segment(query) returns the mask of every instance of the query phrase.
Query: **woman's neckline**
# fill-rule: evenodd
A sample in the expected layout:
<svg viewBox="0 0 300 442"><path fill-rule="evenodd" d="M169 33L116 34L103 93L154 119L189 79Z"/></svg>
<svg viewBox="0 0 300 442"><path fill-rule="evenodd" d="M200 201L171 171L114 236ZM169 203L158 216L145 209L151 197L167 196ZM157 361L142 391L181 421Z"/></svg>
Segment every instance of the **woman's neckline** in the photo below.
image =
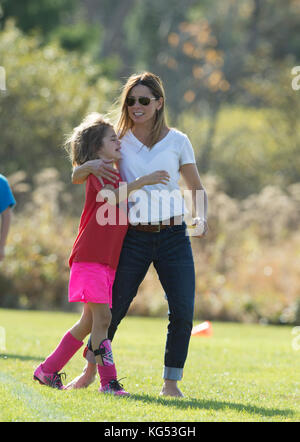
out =
<svg viewBox="0 0 300 442"><path fill-rule="evenodd" d="M151 148L143 143L140 139L135 136L132 130L133 129L130 129L130 133L135 140L136 140L142 145L146 147L151 150L151 149L159 144L165 140L173 130L172 128L169 128L167 133L166 133L162 139L161 139L153 146Z"/></svg>

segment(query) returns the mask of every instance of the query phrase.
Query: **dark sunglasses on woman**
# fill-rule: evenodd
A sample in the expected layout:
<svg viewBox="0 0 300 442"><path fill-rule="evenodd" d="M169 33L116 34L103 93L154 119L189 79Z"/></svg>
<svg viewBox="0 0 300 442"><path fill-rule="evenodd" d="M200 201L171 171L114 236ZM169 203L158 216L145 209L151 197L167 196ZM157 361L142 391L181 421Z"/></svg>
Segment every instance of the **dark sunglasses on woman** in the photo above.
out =
<svg viewBox="0 0 300 442"><path fill-rule="evenodd" d="M138 99L139 104L140 104L144 106L148 106L152 100L158 100L158 98L152 97L153 98L147 97L142 97L144 96L136 98L134 97L127 97L126 99L126 103L129 107L133 106L136 102Z"/></svg>

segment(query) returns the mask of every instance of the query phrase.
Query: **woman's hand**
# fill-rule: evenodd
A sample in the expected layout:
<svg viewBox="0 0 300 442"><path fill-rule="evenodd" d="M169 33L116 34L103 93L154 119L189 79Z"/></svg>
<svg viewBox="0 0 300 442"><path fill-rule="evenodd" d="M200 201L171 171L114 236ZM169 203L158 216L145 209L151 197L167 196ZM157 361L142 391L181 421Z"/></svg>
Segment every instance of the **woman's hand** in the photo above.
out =
<svg viewBox="0 0 300 442"><path fill-rule="evenodd" d="M115 160L109 160L97 159L95 160L91 160L87 162L90 172L91 173L99 177L101 177L113 182L118 180L117 174L116 176L117 171L115 168L110 165Z"/></svg>
<svg viewBox="0 0 300 442"><path fill-rule="evenodd" d="M197 217L193 219L193 220L191 236L195 237L200 238L205 236L208 230L208 224L206 219L198 217Z"/></svg>
<svg viewBox="0 0 300 442"><path fill-rule="evenodd" d="M81 165L74 168L72 176L72 180L73 184L80 184L84 182L87 178L89 174L93 174L101 179L100 181L104 178L113 183L118 180L117 174L116 176L117 170L110 165L114 160L107 160L97 159L95 160L91 160Z"/></svg>
<svg viewBox="0 0 300 442"><path fill-rule="evenodd" d="M143 184L141 185L147 185L162 184L166 184L169 182L170 178L170 177L167 171L161 170L159 170L147 175L146 175L142 177L141 178Z"/></svg>

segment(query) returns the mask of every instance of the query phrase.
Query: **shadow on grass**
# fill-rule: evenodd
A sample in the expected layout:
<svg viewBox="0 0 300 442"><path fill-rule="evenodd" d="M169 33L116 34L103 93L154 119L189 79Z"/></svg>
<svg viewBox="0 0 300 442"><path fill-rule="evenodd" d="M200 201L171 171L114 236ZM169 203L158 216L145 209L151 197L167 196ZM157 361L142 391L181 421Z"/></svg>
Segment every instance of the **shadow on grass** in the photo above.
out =
<svg viewBox="0 0 300 442"><path fill-rule="evenodd" d="M5 354L1 353L0 356L0 360L3 359L16 359L26 361L32 360L35 361L43 361L45 358L33 356L26 355L28 356L16 354Z"/></svg>
<svg viewBox="0 0 300 442"><path fill-rule="evenodd" d="M186 399L182 398L178 399L166 398L158 398L148 395L144 395L134 394L129 397L130 400L135 400L140 401L146 403L155 403L158 405L162 405L175 407L179 409L187 409L187 408L203 410L203 409L216 411L228 408L240 412L247 412L251 414L256 414L262 416L270 417L275 416L291 417L294 415L294 411L290 409L276 409L259 407L252 405L248 404L248 405L230 402L209 400L201 400L192 398L190 399Z"/></svg>

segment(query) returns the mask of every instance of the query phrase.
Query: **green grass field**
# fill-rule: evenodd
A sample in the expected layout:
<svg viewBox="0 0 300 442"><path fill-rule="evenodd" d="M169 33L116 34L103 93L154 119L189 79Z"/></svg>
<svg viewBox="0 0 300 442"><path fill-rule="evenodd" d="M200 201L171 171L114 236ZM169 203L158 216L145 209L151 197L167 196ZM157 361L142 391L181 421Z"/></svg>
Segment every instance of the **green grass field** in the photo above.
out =
<svg viewBox="0 0 300 442"><path fill-rule="evenodd" d="M222 323L213 323L213 337L192 337L183 380L179 385L186 397L179 399L159 397L160 392L167 319L126 317L120 326L113 343L114 357L120 378L126 377L122 382L132 396L127 398L119 398L98 394L98 380L86 390L58 391L32 381L33 370L54 348L65 331L79 318L77 314L0 310L0 331L5 330L6 346L0 357L0 421L75 421L144 422L265 421L300 421L300 350L294 350L292 344L294 337L291 327L283 327ZM68 382L79 373L84 365L81 350L65 368Z"/></svg>

